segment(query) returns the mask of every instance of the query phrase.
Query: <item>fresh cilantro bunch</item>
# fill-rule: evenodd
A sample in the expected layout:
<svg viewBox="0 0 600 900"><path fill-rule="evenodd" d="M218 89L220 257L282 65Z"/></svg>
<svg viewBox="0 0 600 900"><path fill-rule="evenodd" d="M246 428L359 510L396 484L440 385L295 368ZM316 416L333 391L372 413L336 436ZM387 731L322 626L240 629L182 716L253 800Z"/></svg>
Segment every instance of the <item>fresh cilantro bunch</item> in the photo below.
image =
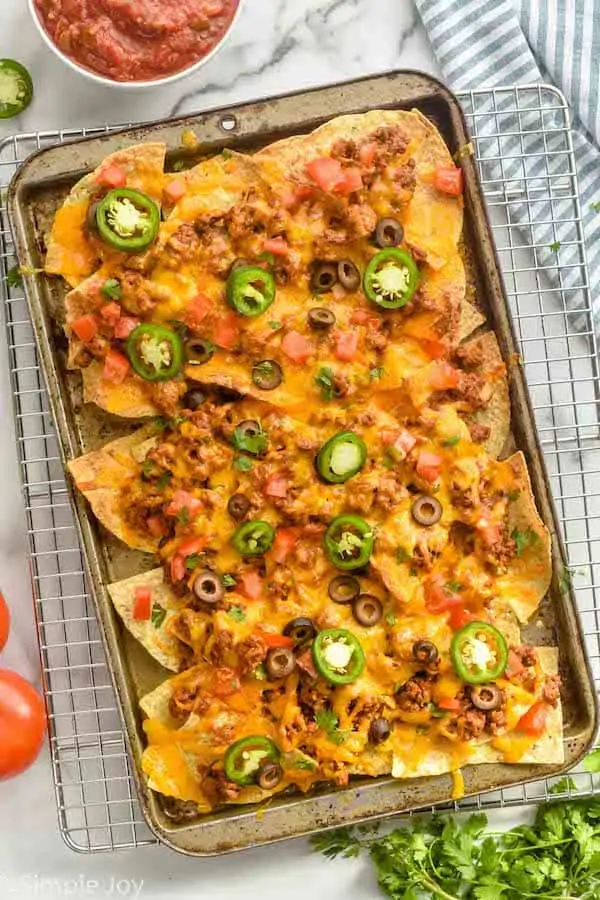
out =
<svg viewBox="0 0 600 900"><path fill-rule="evenodd" d="M453 817L419 818L411 827L394 830L388 834L378 835L378 827L345 828L315 836L312 840L313 846L327 857L355 857L364 849L369 853L376 870L378 883L384 895L396 900L524 900L528 898L574 900L598 900L600 896L600 799L550 804L539 808L533 825L518 827L503 833L486 831L487 817L479 812L462 822Z"/></svg>

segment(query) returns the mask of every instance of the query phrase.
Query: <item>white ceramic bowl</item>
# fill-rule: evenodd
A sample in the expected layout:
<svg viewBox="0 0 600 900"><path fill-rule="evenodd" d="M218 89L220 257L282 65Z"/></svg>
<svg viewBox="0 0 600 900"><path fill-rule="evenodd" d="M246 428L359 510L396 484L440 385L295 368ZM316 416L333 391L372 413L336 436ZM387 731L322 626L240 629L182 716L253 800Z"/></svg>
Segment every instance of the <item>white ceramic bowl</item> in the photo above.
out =
<svg viewBox="0 0 600 900"><path fill-rule="evenodd" d="M37 13L34 0L28 0L28 8L36 27L44 42L57 57L70 68L82 75L89 80L98 84L119 89L130 90L168 85L183 79L200 69L218 53L231 33L240 15L246 0L240 0L236 11L228 29L221 39L209 53L190 66L175 73L161 78L143 81L123 82L110 79L82 66L62 52L54 43L46 31Z"/></svg>

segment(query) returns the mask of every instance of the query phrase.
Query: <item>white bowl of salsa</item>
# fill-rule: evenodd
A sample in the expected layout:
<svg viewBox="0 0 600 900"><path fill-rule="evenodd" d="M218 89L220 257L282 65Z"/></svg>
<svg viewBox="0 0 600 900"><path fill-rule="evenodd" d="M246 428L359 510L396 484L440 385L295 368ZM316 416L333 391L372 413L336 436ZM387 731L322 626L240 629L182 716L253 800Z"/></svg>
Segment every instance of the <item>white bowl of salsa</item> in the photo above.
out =
<svg viewBox="0 0 600 900"><path fill-rule="evenodd" d="M96 83L121 88L138 88L169 84L189 75L208 62L219 50L235 24L245 0L104 0L100 3L89 0L27 0L31 15L45 43L68 66Z"/></svg>

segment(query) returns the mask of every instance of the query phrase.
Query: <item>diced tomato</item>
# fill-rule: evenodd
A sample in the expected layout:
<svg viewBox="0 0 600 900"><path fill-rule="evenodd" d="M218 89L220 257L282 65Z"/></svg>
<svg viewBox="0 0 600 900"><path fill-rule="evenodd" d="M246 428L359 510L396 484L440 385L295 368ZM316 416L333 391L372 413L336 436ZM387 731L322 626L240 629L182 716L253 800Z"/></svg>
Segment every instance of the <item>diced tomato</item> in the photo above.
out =
<svg viewBox="0 0 600 900"><path fill-rule="evenodd" d="M455 606L461 605L463 601L459 593L451 589L448 584L445 577L440 574L434 574L426 580L424 586L425 604L428 611L434 614L446 612Z"/></svg>
<svg viewBox="0 0 600 900"><path fill-rule="evenodd" d="M192 537L185 540L180 543L177 548L177 553L186 558L194 554L201 552L206 546L206 538L203 536L195 536L197 537Z"/></svg>
<svg viewBox="0 0 600 900"><path fill-rule="evenodd" d="M545 701L537 701L522 715L517 724L517 730L533 736L540 736L545 732L549 706Z"/></svg>
<svg viewBox="0 0 600 900"><path fill-rule="evenodd" d="M449 711L459 711L461 707L460 701L455 698L451 698L442 698L436 702L437 707L442 710Z"/></svg>
<svg viewBox="0 0 600 900"><path fill-rule="evenodd" d="M99 310L101 318L109 325L114 327L121 315L121 306L116 302L112 301L104 304Z"/></svg>
<svg viewBox="0 0 600 900"><path fill-rule="evenodd" d="M463 190L463 174L461 168L455 167L438 166L435 171L434 183L437 190L450 195L455 196L461 195Z"/></svg>
<svg viewBox="0 0 600 900"><path fill-rule="evenodd" d="M261 631L259 635L268 648L292 648L294 645L294 640L286 635L269 632Z"/></svg>
<svg viewBox="0 0 600 900"><path fill-rule="evenodd" d="M202 294L198 294L188 305L184 313L183 317L186 324L193 328L199 326L205 318L212 306L212 302L209 298Z"/></svg>
<svg viewBox="0 0 600 900"><path fill-rule="evenodd" d="M337 189L340 193L347 194L359 191L363 186L362 176L359 168L355 167L343 169L343 180L341 184Z"/></svg>
<svg viewBox="0 0 600 900"><path fill-rule="evenodd" d="M344 183L345 179L344 171L339 161L328 157L322 157L311 160L306 166L306 170L309 176L323 191L328 192L339 190Z"/></svg>
<svg viewBox="0 0 600 900"><path fill-rule="evenodd" d="M274 561L278 563L282 563L297 544L298 540L298 534L295 528L283 528L279 527L277 531L273 545L271 555Z"/></svg>
<svg viewBox="0 0 600 900"><path fill-rule="evenodd" d="M416 444L416 439L410 432L405 429L402 429L396 433L392 442L391 443L391 448L396 459L403 460L409 454Z"/></svg>
<svg viewBox="0 0 600 900"><path fill-rule="evenodd" d="M213 330L213 339L218 346L227 349L231 349L237 343L239 332L236 316L234 312L223 315L215 324Z"/></svg>
<svg viewBox="0 0 600 900"><path fill-rule="evenodd" d="M133 615L134 620L141 621L150 619L151 615L151 609L152 593L149 587L139 586L135 588L134 596Z"/></svg>
<svg viewBox="0 0 600 900"><path fill-rule="evenodd" d="M283 352L293 361L299 363L305 363L314 353L314 348L312 343L303 335L296 331L289 331L284 335L281 345Z"/></svg>
<svg viewBox="0 0 600 900"><path fill-rule="evenodd" d="M448 624L453 631L458 631L466 625L473 621L477 621L477 616L465 609L455 605L449 612Z"/></svg>
<svg viewBox="0 0 600 900"><path fill-rule="evenodd" d="M240 575L238 580L242 594L250 600L257 600L261 597L263 590L263 581L257 572L253 570L248 570Z"/></svg>
<svg viewBox="0 0 600 900"><path fill-rule="evenodd" d="M503 536L499 525L487 524L480 526L478 522L477 529L484 543L489 547L491 547L499 542Z"/></svg>
<svg viewBox="0 0 600 900"><path fill-rule="evenodd" d="M457 388L459 381L459 371L447 362L441 361L431 366L428 376L431 389L435 391L440 390L440 391Z"/></svg>
<svg viewBox="0 0 600 900"><path fill-rule="evenodd" d="M369 142L362 145L359 150L359 157L360 161L365 167L370 168L373 164L377 147L376 141Z"/></svg>
<svg viewBox="0 0 600 900"><path fill-rule="evenodd" d="M170 566L171 580L175 583L183 580L186 574L186 569L185 558L177 553L172 557Z"/></svg>
<svg viewBox="0 0 600 900"><path fill-rule="evenodd" d="M162 516L158 515L154 515L147 518L146 522L148 530L153 537L160 538L164 536L166 532L166 523Z"/></svg>
<svg viewBox="0 0 600 900"><path fill-rule="evenodd" d="M367 310L359 308L353 311L350 317L350 324L364 325L372 321L374 317Z"/></svg>
<svg viewBox="0 0 600 900"><path fill-rule="evenodd" d="M276 256L286 256L290 250L289 246L283 237L279 236L274 238L266 239L263 245L264 252L271 253Z"/></svg>
<svg viewBox="0 0 600 900"><path fill-rule="evenodd" d="M439 476L443 460L439 455L424 449L419 452L416 465L416 472L420 477L429 482L435 482Z"/></svg>
<svg viewBox="0 0 600 900"><path fill-rule="evenodd" d="M186 510L190 519L199 513L203 506L202 501L195 497L185 490L180 489L174 492L172 500L166 508L165 513L170 516L178 516Z"/></svg>
<svg viewBox="0 0 600 900"><path fill-rule="evenodd" d="M441 340L419 339L419 341L425 351L430 358L436 360L441 358L447 353L447 347Z"/></svg>
<svg viewBox="0 0 600 900"><path fill-rule="evenodd" d="M135 317L121 316L116 322L114 328L114 335L117 340L126 340L134 329L140 324L140 320Z"/></svg>
<svg viewBox="0 0 600 900"><path fill-rule="evenodd" d="M358 346L359 337L358 332L354 331L338 332L336 339L335 353L336 357L342 361L351 361L355 356Z"/></svg>
<svg viewBox="0 0 600 900"><path fill-rule="evenodd" d="M283 475L273 474L267 481L264 488L264 493L268 496L275 498L284 498L287 496L288 484L287 480Z"/></svg>
<svg viewBox="0 0 600 900"><path fill-rule="evenodd" d="M169 202L173 204L177 203L185 194L187 189L187 183L184 177L180 177L174 179L167 184L164 190L165 199Z"/></svg>
<svg viewBox="0 0 600 900"><path fill-rule="evenodd" d="M218 698L224 698L236 694L241 688L241 684L238 676L234 670L226 667L219 667L212 670L210 685L211 692Z"/></svg>
<svg viewBox="0 0 600 900"><path fill-rule="evenodd" d="M105 357L102 377L104 380L116 385L122 384L129 373L131 368L129 360L123 354L116 350L110 349Z"/></svg>
<svg viewBox="0 0 600 900"><path fill-rule="evenodd" d="M71 324L71 328L78 338L85 343L89 343L94 338L98 331L98 323L96 317L92 314L85 314L75 320Z"/></svg>
<svg viewBox="0 0 600 900"><path fill-rule="evenodd" d="M127 180L125 172L121 168L113 164L102 167L96 178L96 182L100 185L112 188L119 188L125 186Z"/></svg>

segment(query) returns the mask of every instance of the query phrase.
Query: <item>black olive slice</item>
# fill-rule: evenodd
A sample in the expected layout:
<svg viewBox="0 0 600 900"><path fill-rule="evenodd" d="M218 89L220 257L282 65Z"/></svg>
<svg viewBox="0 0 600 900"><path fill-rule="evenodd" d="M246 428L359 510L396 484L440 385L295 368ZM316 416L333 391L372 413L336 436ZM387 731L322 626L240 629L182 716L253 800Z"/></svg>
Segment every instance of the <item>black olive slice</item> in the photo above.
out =
<svg viewBox="0 0 600 900"><path fill-rule="evenodd" d="M354 292L358 289L361 283L361 275L356 265L350 259L345 259L338 262L337 271L338 278L342 286L348 291Z"/></svg>
<svg viewBox="0 0 600 900"><path fill-rule="evenodd" d="M380 600L374 596L366 593L361 595L353 601L352 609L353 615L357 622L365 627L371 627L378 623L381 619L383 614L383 606Z"/></svg>
<svg viewBox="0 0 600 900"><path fill-rule="evenodd" d="M232 518L237 521L242 520L245 516L250 508L250 501L248 497L241 493L236 493L230 497L227 506L227 511Z"/></svg>
<svg viewBox="0 0 600 900"><path fill-rule="evenodd" d="M206 400L206 394L202 391L198 389L190 389L184 396L182 400L183 409L189 409L195 412Z"/></svg>
<svg viewBox="0 0 600 900"><path fill-rule="evenodd" d="M326 330L334 326L336 321L336 318L333 312L325 308L316 307L309 309L307 317L309 327L314 330Z"/></svg>
<svg viewBox="0 0 600 900"><path fill-rule="evenodd" d="M185 353L187 363L193 365L201 365L206 363L213 357L216 347L211 341L197 337L187 339L185 343Z"/></svg>
<svg viewBox="0 0 600 900"><path fill-rule="evenodd" d="M425 664L433 664L438 658L439 654L436 645L430 641L425 640L421 640L414 643L412 650L413 656L417 662Z"/></svg>
<svg viewBox="0 0 600 900"><path fill-rule="evenodd" d="M478 709L484 711L490 711L498 709L502 703L502 691L494 684L483 684L470 687L470 698L473 705Z"/></svg>
<svg viewBox="0 0 600 900"><path fill-rule="evenodd" d="M267 654L265 662L265 667L270 678L275 680L286 677L292 673L296 665L296 658L291 648L279 647L270 649Z"/></svg>
<svg viewBox="0 0 600 900"><path fill-rule="evenodd" d="M418 524L429 527L435 524L440 520L443 510L442 505L438 499L430 495L423 494L414 501L411 508L412 517Z"/></svg>
<svg viewBox="0 0 600 900"><path fill-rule="evenodd" d="M298 617L288 622L283 631L284 635L293 639L296 644L304 644L311 640L316 636L317 630L312 620L306 617Z"/></svg>
<svg viewBox="0 0 600 900"><path fill-rule="evenodd" d="M338 280L338 269L336 263L326 262L315 262L311 274L310 284L312 291L319 294L329 292Z"/></svg>
<svg viewBox="0 0 600 900"><path fill-rule="evenodd" d="M207 605L213 606L219 603L224 594L224 589L219 576L209 570L204 570L199 573L194 580L193 585L193 592L197 599Z"/></svg>
<svg viewBox="0 0 600 900"><path fill-rule="evenodd" d="M378 717L372 721L368 733L369 741L374 744L381 743L388 739L391 733L391 729L390 722L384 717Z"/></svg>
<svg viewBox="0 0 600 900"><path fill-rule="evenodd" d="M252 371L252 380L257 387L262 390L272 390L278 387L283 381L283 372L280 365L274 360L267 359L259 362L254 365Z"/></svg>
<svg viewBox="0 0 600 900"><path fill-rule="evenodd" d="M276 787L283 777L283 771L280 765L271 761L266 761L257 769L256 779L259 786L265 790L270 790Z"/></svg>
<svg viewBox="0 0 600 900"><path fill-rule="evenodd" d="M404 232L402 225L396 219L389 217L385 217L378 222L375 233L375 242L379 247L384 248L398 246L402 240Z"/></svg>
<svg viewBox="0 0 600 900"><path fill-rule="evenodd" d="M336 603L344 604L353 602L360 595L360 583L355 577L348 575L338 575L333 578L329 584L328 589L329 598Z"/></svg>

